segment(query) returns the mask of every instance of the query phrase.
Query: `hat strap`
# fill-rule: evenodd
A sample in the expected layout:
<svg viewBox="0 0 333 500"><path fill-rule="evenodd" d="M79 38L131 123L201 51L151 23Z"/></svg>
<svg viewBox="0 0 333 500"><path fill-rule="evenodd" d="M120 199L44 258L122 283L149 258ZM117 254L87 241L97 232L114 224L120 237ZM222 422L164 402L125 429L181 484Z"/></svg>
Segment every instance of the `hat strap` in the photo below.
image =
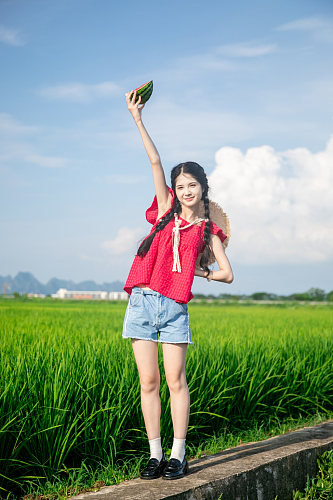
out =
<svg viewBox="0 0 333 500"><path fill-rule="evenodd" d="M178 217L178 213L174 213L175 221L175 225L172 230L173 244L173 265L172 272L181 272L181 267L179 255L180 234L180 230L186 229L193 225L199 224L206 219L198 218L184 226L180 228L181 221Z"/></svg>

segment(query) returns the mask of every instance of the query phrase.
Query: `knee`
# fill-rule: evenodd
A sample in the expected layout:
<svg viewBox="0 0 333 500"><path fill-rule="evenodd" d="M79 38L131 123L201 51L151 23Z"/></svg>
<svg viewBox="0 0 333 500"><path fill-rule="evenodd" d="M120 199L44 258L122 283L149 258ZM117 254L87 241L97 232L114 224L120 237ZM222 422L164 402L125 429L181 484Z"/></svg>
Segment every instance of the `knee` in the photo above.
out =
<svg viewBox="0 0 333 500"><path fill-rule="evenodd" d="M160 377L158 376L142 376L140 379L141 391L145 393L149 393L157 391L159 391L160 385Z"/></svg>
<svg viewBox="0 0 333 500"><path fill-rule="evenodd" d="M169 389L169 391L174 393L178 393L188 389L186 379L184 376L176 377L178 376L170 376L167 378L167 382Z"/></svg>

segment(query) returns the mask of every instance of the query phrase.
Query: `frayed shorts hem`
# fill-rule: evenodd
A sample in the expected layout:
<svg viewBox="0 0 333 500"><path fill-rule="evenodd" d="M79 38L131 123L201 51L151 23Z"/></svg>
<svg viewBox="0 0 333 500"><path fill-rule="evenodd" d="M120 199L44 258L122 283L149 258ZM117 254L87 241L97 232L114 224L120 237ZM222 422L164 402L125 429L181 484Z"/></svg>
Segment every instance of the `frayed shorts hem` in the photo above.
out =
<svg viewBox="0 0 333 500"><path fill-rule="evenodd" d="M123 339L135 339L152 341L156 343L164 343L179 344L183 344L194 345L194 343L193 342L181 341L176 342L178 341L173 342L165 340L157 339L157 340L150 338L138 337L130 336L132 337L126 336L122 336Z"/></svg>

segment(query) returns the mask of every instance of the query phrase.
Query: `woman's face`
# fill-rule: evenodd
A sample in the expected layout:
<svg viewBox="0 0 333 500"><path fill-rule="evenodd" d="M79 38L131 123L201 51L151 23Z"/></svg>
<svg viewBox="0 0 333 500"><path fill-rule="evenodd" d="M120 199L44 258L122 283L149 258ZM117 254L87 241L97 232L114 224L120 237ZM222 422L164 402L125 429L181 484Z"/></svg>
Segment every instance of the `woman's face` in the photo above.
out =
<svg viewBox="0 0 333 500"><path fill-rule="evenodd" d="M175 188L177 197L180 203L186 207L192 208L199 203L202 198L203 189L201 185L191 174L181 173L177 178L175 184Z"/></svg>

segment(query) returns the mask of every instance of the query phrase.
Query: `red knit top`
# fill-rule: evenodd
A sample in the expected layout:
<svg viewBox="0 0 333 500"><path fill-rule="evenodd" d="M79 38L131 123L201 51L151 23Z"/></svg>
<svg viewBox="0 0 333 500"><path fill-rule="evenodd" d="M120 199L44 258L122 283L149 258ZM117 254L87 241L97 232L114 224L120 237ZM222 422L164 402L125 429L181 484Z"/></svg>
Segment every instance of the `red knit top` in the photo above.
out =
<svg viewBox="0 0 333 500"><path fill-rule="evenodd" d="M184 303L188 303L193 297L191 289L194 278L195 267L198 254L202 253L205 247L204 236L204 221L197 225L193 225L185 229L180 231L179 255L181 266L181 272L172 271L173 265L173 228L176 224L173 218L162 230L156 233L148 251L144 256L136 256L129 273L124 289L130 295L133 287L139 284L146 284L146 286L178 302ZM152 205L146 210L146 219L153 225L150 234L154 231L156 226L160 219L157 220L158 210L157 198L155 195ZM218 235L222 242L228 237L223 232L215 223L211 221L211 233ZM174 193L172 189L168 187L172 197L171 207L165 215L171 210L174 200ZM184 219L178 216L181 221L180 227L186 226L189 223Z"/></svg>

